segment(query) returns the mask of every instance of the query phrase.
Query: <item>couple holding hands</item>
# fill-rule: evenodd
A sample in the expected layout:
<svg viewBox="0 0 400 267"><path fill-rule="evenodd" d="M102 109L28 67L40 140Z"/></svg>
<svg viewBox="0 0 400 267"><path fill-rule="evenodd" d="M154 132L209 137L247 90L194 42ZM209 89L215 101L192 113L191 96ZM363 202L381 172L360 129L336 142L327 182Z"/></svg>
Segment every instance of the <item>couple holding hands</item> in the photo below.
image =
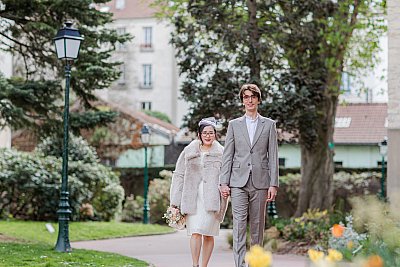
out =
<svg viewBox="0 0 400 267"><path fill-rule="evenodd" d="M273 120L261 116L258 112L258 106L261 102L261 92L256 84L246 84L241 87L239 96L245 109L244 116L231 120L228 127L224 147L216 140L216 122L214 118L202 119L198 125L198 140L194 140L183 150L178 159L172 179L170 194L170 205L180 207L182 213L186 215L186 224L187 232L190 237L190 244L193 266L199 266L200 254L202 254L201 267L207 266L214 247L214 236L218 236L220 225L224 217L229 196L231 200L233 219L233 247L234 259L236 267L245 267L246 235L248 220L250 228L251 245L262 245L264 232L266 203L275 200L279 184L278 177L278 148L276 126Z"/></svg>

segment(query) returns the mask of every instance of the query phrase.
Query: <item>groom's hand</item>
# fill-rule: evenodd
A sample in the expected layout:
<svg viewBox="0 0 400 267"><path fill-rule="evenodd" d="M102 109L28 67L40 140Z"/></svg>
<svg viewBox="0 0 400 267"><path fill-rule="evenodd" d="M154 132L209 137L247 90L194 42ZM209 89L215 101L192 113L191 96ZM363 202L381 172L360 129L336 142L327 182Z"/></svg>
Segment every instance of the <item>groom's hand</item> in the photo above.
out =
<svg viewBox="0 0 400 267"><path fill-rule="evenodd" d="M225 184L222 184L219 186L219 190L222 197L226 199L227 198L228 198L230 194L230 190L229 186Z"/></svg>
<svg viewBox="0 0 400 267"><path fill-rule="evenodd" d="M270 202L275 201L275 199L277 195L277 187L276 187L273 186L269 187L267 195L267 200L265 201Z"/></svg>

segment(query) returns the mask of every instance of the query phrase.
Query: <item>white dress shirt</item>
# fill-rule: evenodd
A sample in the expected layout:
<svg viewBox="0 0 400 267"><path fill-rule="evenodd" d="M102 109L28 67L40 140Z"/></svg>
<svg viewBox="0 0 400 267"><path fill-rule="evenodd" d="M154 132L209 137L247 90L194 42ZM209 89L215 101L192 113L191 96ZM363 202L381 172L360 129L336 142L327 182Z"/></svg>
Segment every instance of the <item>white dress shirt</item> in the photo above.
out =
<svg viewBox="0 0 400 267"><path fill-rule="evenodd" d="M254 137L256 130L259 118L259 117L258 113L255 119L253 119L245 114L247 128L249 136L251 146L253 144L254 138Z"/></svg>

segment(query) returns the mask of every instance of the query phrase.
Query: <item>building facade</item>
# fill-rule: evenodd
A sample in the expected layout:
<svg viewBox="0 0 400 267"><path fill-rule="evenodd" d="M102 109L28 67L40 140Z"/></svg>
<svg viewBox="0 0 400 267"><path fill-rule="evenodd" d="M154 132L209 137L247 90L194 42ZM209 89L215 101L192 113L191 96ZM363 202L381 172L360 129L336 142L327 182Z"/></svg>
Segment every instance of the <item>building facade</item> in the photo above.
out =
<svg viewBox="0 0 400 267"><path fill-rule="evenodd" d="M379 145L387 136L387 103L354 103L352 104L343 104L338 106L335 124L334 141L333 150L334 148L334 161L336 166L347 168L376 168L381 166L382 162L382 157ZM288 144L282 143L279 148L280 165L289 168L299 168L301 165L301 157L299 144Z"/></svg>
<svg viewBox="0 0 400 267"><path fill-rule="evenodd" d="M179 99L179 78L174 49L169 42L172 28L164 21L156 18L156 10L150 6L151 1L135 0L114 0L99 8L101 10L114 13L114 22L107 26L116 29L118 33L123 34L128 33L132 35L133 39L124 44L117 44L117 51L113 54L113 58L123 63L120 67L121 75L118 81L115 82L110 89L97 92L101 97L119 103L124 106L135 108L137 110L149 110L162 112L168 116L173 124L177 126L181 126L183 117L187 112L188 106L185 102Z"/></svg>
<svg viewBox="0 0 400 267"><path fill-rule="evenodd" d="M13 69L12 66L13 66L12 61L12 55L1 50L0 51L0 63L1 61L0 68L0 72L3 77L8 78L12 76ZM11 129L8 127L3 127L5 128L0 128L0 148L4 147L9 148L11 147Z"/></svg>
<svg viewBox="0 0 400 267"><path fill-rule="evenodd" d="M365 71L364 75L360 77L355 77L347 72L345 70L342 75L342 83L341 87L342 93L339 98L341 103L388 103L388 84L387 80L388 76L388 37L386 35L380 37L379 44L379 50L376 56L378 59L376 66L371 70Z"/></svg>

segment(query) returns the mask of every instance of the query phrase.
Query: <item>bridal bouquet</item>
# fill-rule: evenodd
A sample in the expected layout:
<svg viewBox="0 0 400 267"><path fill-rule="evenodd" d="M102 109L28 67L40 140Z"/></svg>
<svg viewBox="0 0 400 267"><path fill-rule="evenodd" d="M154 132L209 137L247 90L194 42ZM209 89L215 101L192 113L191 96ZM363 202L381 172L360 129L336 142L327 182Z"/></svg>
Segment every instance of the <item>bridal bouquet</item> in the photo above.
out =
<svg viewBox="0 0 400 267"><path fill-rule="evenodd" d="M165 218L169 226L178 230L182 230L185 228L186 220L184 215L183 215L178 207L168 207L166 212L164 214L163 218Z"/></svg>

